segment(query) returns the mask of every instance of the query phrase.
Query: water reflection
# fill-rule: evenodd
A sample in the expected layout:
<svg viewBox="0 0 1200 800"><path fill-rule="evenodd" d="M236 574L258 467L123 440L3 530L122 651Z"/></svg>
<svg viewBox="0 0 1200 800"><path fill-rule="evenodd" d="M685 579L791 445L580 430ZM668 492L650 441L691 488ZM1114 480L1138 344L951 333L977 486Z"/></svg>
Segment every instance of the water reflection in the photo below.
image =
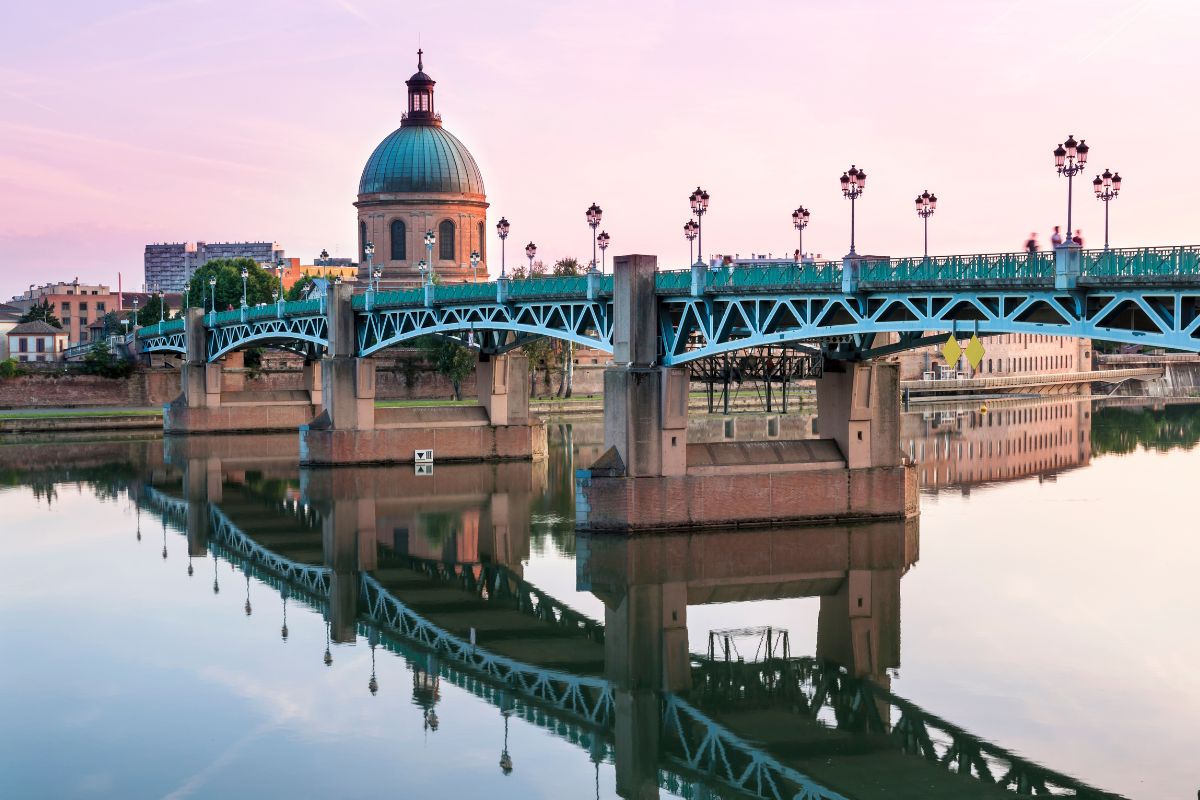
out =
<svg viewBox="0 0 1200 800"><path fill-rule="evenodd" d="M320 614L326 641L314 656L332 665L337 643L363 642L369 651L359 690L377 696L401 689L418 709L427 735L463 736L440 719L447 684L459 687L500 715L504 735L493 768L507 775L520 768L508 746L510 719L521 719L568 743L595 768L612 762L622 797L690 796L911 796L984 794L1017 785L1097 797L1111 796L1029 762L891 693L892 671L901 665L901 582L919 559L919 531L915 521L772 531L732 531L634 538L572 535L571 452L592 445L585 426L553 426L553 457L544 464L437 465L431 476L417 476L411 467L298 471L294 437L232 437L51 445L0 448L3 485L28 485L49 504L63 481L80 482L101 497L129 496L138 502L137 533L160 534L163 558L177 559L174 537L186 535L188 574L212 575L212 592L234 592L247 615L278 614L278 635L288 641L288 604ZM1106 430L1102 445L1120 453L1135 445L1193 447L1200 435L1194 412L1093 408L1085 400L1056 400L934 419L908 418L905 431L937 474L930 488L973 485L1086 465ZM688 608L707 604L801 597L819 598L816 641L792 643L812 658L774 650L765 657L688 653ZM592 619L525 579L534 536L575 555L577 585L603 601L604 619ZM400 657L410 677L403 688L380 676L376 661L386 652ZM751 618L745 628L722 636L756 635ZM230 564L242 574L230 585Z"/></svg>

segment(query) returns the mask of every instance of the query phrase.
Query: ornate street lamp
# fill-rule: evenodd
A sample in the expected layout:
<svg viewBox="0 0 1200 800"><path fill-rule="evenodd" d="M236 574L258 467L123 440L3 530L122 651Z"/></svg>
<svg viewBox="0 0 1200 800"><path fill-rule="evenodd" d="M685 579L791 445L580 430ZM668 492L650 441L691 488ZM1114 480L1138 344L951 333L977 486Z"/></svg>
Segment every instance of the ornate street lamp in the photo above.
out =
<svg viewBox="0 0 1200 800"><path fill-rule="evenodd" d="M526 275L527 279L532 278L533 274L532 269L533 260L536 255L537 247L531 240L525 249L525 253L528 259L529 263L528 271Z"/></svg>
<svg viewBox="0 0 1200 800"><path fill-rule="evenodd" d="M801 259L803 259L803 230L808 226L810 217L809 211L802 206L792 212L792 219L794 227L799 233L799 237L798 246Z"/></svg>
<svg viewBox="0 0 1200 800"><path fill-rule="evenodd" d="M1093 182L1096 198L1104 202L1105 216L1104 250L1109 249L1109 203L1119 195L1122 180L1119 173L1113 173L1106 169L1102 175L1097 175Z"/></svg>
<svg viewBox="0 0 1200 800"><path fill-rule="evenodd" d="M245 265L241 269L241 276L243 283L243 291L241 299L241 306L244 310L247 306L247 291L248 269Z"/></svg>
<svg viewBox="0 0 1200 800"><path fill-rule="evenodd" d="M925 258L928 258L928 219L934 214L937 204L937 197L926 190L922 194L917 196L915 200L916 213L924 222L924 252Z"/></svg>
<svg viewBox="0 0 1200 800"><path fill-rule="evenodd" d="M132 308L131 325L134 330L136 330L138 326L138 300L136 296L132 300Z"/></svg>
<svg viewBox="0 0 1200 800"><path fill-rule="evenodd" d="M597 235L596 231L600 224L602 217L602 210L596 203L592 203L586 212L587 223L593 231L593 258L591 264L590 271L596 271L597 265L597 257L596 253L597 247Z"/></svg>
<svg viewBox="0 0 1200 800"><path fill-rule="evenodd" d="M601 231L596 240L601 253L601 273L603 274L605 270L606 256L606 251L609 245L611 237L606 231Z"/></svg>
<svg viewBox="0 0 1200 800"><path fill-rule="evenodd" d="M851 201L851 239L849 255L855 255L855 202L865 190L866 172L858 169L853 164L850 169L841 176L840 182L843 195Z"/></svg>
<svg viewBox="0 0 1200 800"><path fill-rule="evenodd" d="M160 324L165 321L165 294L160 290L158 293L158 298L160 301Z"/></svg>
<svg viewBox="0 0 1200 800"><path fill-rule="evenodd" d="M423 258L418 263L417 268L422 279L422 283L428 282L428 275L432 272L431 268Z"/></svg>
<svg viewBox="0 0 1200 800"><path fill-rule="evenodd" d="M212 301L212 306L211 310L214 315L215 313L215 288L217 283L216 276L209 277L208 285L209 284Z"/></svg>
<svg viewBox="0 0 1200 800"><path fill-rule="evenodd" d="M284 296L283 277L285 270L282 260L276 260L276 269L279 279L278 294L277 292L276 301L281 302Z"/></svg>
<svg viewBox="0 0 1200 800"><path fill-rule="evenodd" d="M375 248L372 241L367 241L364 246L364 251L368 264L368 268L367 273L370 278L373 278L374 274L373 259ZM370 283L368 288L372 288Z"/></svg>
<svg viewBox="0 0 1200 800"><path fill-rule="evenodd" d="M382 274L382 269L379 267L375 267L372 273L372 277L374 286L374 291L377 292L380 290L380 286Z"/></svg>
<svg viewBox="0 0 1200 800"><path fill-rule="evenodd" d="M696 218L696 225L697 249L699 253L696 263L703 263L702 230L702 217L707 212L709 203L709 194L698 186L694 192L689 196L689 200L692 212Z"/></svg>
<svg viewBox="0 0 1200 800"><path fill-rule="evenodd" d="M432 251L435 241L435 237L432 230L427 230L424 238L424 242L427 250L428 268L429 268L427 282L433 282L434 274L434 269L432 255Z"/></svg>
<svg viewBox="0 0 1200 800"><path fill-rule="evenodd" d="M478 267L482 258L478 251L472 251L470 255L470 261L472 269L472 282L477 282L478 272Z"/></svg>
<svg viewBox="0 0 1200 800"><path fill-rule="evenodd" d="M507 279L505 261L506 249L505 245L510 229L510 223L503 216L496 226L497 232L502 243L502 266L501 279Z"/></svg>
<svg viewBox="0 0 1200 800"><path fill-rule="evenodd" d="M689 265L695 263L694 252L694 244L698 235L699 227L695 220L689 219L683 227L684 234L689 243Z"/></svg>
<svg viewBox="0 0 1200 800"><path fill-rule="evenodd" d="M1068 209L1066 239L1066 244L1072 244L1072 211L1073 177L1083 171L1087 162L1089 148L1083 140L1076 142L1071 134L1066 141L1058 145L1054 152L1055 164L1058 175L1068 177Z"/></svg>

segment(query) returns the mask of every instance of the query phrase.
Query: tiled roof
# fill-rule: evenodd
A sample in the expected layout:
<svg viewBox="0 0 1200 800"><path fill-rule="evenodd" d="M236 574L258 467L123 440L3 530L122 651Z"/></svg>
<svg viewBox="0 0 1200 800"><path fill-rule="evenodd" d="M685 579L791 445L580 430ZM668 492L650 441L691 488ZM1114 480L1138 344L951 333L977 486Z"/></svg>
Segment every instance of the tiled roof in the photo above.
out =
<svg viewBox="0 0 1200 800"><path fill-rule="evenodd" d="M8 331L9 335L20 334L66 334L67 332L61 328L53 326L41 320L36 320L30 322L22 323L17 325Z"/></svg>

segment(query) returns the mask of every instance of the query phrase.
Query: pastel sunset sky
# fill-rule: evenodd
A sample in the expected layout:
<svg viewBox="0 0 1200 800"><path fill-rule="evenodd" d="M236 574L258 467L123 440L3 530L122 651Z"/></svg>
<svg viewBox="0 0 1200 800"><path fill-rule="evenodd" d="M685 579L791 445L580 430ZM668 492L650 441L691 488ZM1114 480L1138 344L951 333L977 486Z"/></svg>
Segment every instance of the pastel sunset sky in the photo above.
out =
<svg viewBox="0 0 1200 800"><path fill-rule="evenodd" d="M354 255L355 193L362 168L373 147L398 125L419 39L446 127L466 144L481 166L488 191L490 226L503 214L511 221L514 260L532 238L547 263L566 254L589 259L591 243L583 212L593 200L603 206L613 253L657 253L662 268L686 265L687 194L699 183L713 196L703 235L706 253L791 252L797 245L789 214L800 203L812 211L805 248L836 258L849 246L849 209L836 180L853 162L868 171L867 191L858 204L858 252L911 256L921 251L921 227L911 200L926 187L941 199L930 225L932 253L1018 251L1032 230L1045 242L1052 224L1065 224L1067 185L1054 171L1051 150L1070 133L1088 140L1093 169L1076 182L1075 207L1088 247L1103 243L1103 206L1092 197L1090 179L1107 166L1122 173L1125 188L1113 207L1112 246L1198 244L1195 195L1200 167L1189 146L1200 138L1200 4L1192 0L1100 0L1077 3L847 0L840 2L447 2L400 0L46 0L5 4L0 16L0 299L46 280L75 278L140 287L145 242L277 240L291 256Z"/></svg>

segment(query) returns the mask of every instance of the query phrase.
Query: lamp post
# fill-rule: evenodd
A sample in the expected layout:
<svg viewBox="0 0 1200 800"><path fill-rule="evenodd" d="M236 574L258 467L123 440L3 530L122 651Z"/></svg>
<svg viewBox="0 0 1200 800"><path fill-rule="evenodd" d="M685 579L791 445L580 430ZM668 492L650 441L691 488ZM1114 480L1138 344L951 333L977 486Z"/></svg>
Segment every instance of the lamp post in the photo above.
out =
<svg viewBox="0 0 1200 800"><path fill-rule="evenodd" d="M1097 175L1093 182L1096 198L1104 202L1105 217L1104 249L1109 250L1109 203L1119 195L1122 180L1119 173L1113 173L1106 169L1102 175Z"/></svg>
<svg viewBox="0 0 1200 800"><path fill-rule="evenodd" d="M431 270L425 259L421 259L418 263L418 271L421 276L423 284L428 282L428 276Z"/></svg>
<svg viewBox="0 0 1200 800"><path fill-rule="evenodd" d="M183 314L186 315L188 307L190 308L189 296L190 292L190 284L184 286L185 287L183 292L184 296L183 301Z"/></svg>
<svg viewBox="0 0 1200 800"><path fill-rule="evenodd" d="M702 217L708 211L709 198L709 194L698 186L694 192L689 196L689 200L692 212L696 217L696 224L697 250L700 254L697 258L697 263L703 263L702 228Z"/></svg>
<svg viewBox="0 0 1200 800"><path fill-rule="evenodd" d="M241 308L245 309L247 306L247 292L248 268L244 266L241 269L241 276L243 284L243 290L241 300Z"/></svg>
<svg viewBox="0 0 1200 800"><path fill-rule="evenodd" d="M276 269L279 279L278 292L276 298L277 303L283 301L284 294L283 277L285 269L281 259L276 261Z"/></svg>
<svg viewBox="0 0 1200 800"><path fill-rule="evenodd" d="M427 251L428 270L427 277L427 282L432 283L434 278L434 271L432 255L432 251L435 241L435 236L432 230L427 230L424 237L424 241Z"/></svg>
<svg viewBox="0 0 1200 800"><path fill-rule="evenodd" d="M601 273L603 274L605 270L606 256L606 251L610 242L610 235L605 231L601 231L597 238L597 243L601 253Z"/></svg>
<svg viewBox="0 0 1200 800"><path fill-rule="evenodd" d="M158 292L158 298L160 302L160 326L165 320L165 295L160 289Z"/></svg>
<svg viewBox="0 0 1200 800"><path fill-rule="evenodd" d="M528 279L533 277L532 268L533 260L536 255L537 247L531 240L525 249L525 253L528 259L529 263L528 271L526 276Z"/></svg>
<svg viewBox="0 0 1200 800"><path fill-rule="evenodd" d="M506 249L505 243L510 231L510 223L503 216L496 226L497 232L502 244L502 266L501 279L506 279L506 267L505 263Z"/></svg>
<svg viewBox="0 0 1200 800"><path fill-rule="evenodd" d="M602 210L597 204L593 202L586 211L586 215L587 223L593 232L593 258L591 264L590 271L596 271L597 267L597 230L600 224L602 217Z"/></svg>
<svg viewBox="0 0 1200 800"><path fill-rule="evenodd" d="M478 267L481 260L481 254L477 251L472 251L470 255L470 261L472 268L472 282L477 282L478 274Z"/></svg>
<svg viewBox="0 0 1200 800"><path fill-rule="evenodd" d="M689 265L695 263L694 252L694 244L698 234L699 227L694 220L689 219L683 227L685 237L689 243Z"/></svg>
<svg viewBox="0 0 1200 800"><path fill-rule="evenodd" d="M1066 243L1072 243L1072 211L1073 177L1083 171L1087 161L1089 148L1083 140L1075 142L1073 135L1069 135L1066 141L1058 145L1054 152L1055 164L1058 175L1068 177L1068 209L1066 239Z"/></svg>
<svg viewBox="0 0 1200 800"><path fill-rule="evenodd" d="M377 293L380 291L380 287L382 275L382 269L379 267L375 267L372 273L372 279L374 291Z"/></svg>
<svg viewBox="0 0 1200 800"><path fill-rule="evenodd" d="M799 233L798 247L801 260L803 260L804 251L803 250L803 230L808 226L810 217L810 212L802 206L792 212L792 219L794 227Z"/></svg>
<svg viewBox="0 0 1200 800"><path fill-rule="evenodd" d="M212 301L212 306L211 311L215 316L215 288L217 283L216 276L209 277L208 285L209 284Z"/></svg>
<svg viewBox="0 0 1200 800"><path fill-rule="evenodd" d="M927 260L928 257L928 219L934 214L937 204L937 198L926 189L922 194L917 196L915 200L916 213L924 222L924 255Z"/></svg>
<svg viewBox="0 0 1200 800"><path fill-rule="evenodd" d="M855 202L865 190L866 172L858 169L853 164L850 169L841 176L840 182L843 195L851 201L851 239L849 255L855 255Z"/></svg>
<svg viewBox="0 0 1200 800"><path fill-rule="evenodd" d="M132 308L131 325L133 330L136 330L138 326L138 298L134 297L132 301Z"/></svg>
<svg viewBox="0 0 1200 800"><path fill-rule="evenodd" d="M374 272L373 259L375 248L372 241L367 241L364 246L364 251L368 264L367 275L373 280Z"/></svg>

